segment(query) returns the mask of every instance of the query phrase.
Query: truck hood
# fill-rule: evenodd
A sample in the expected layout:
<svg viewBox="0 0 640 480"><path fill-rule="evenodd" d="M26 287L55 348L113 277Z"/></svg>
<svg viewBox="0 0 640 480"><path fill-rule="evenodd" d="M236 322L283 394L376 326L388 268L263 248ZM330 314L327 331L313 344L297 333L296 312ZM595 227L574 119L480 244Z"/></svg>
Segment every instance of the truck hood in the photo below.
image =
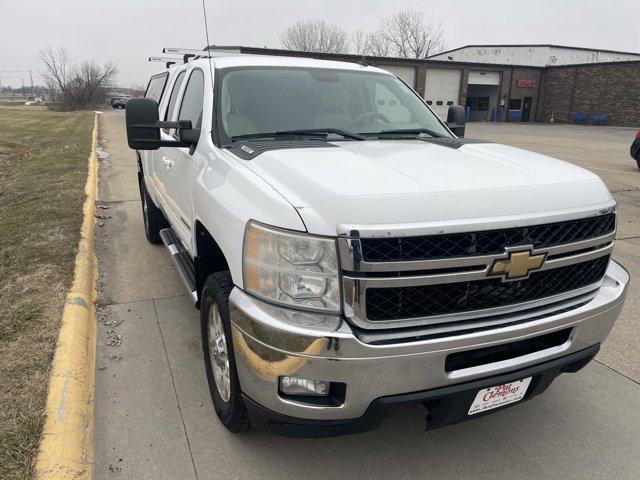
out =
<svg viewBox="0 0 640 480"><path fill-rule="evenodd" d="M488 143L470 143L454 148L416 140L336 142L337 148L305 148L267 151L245 164L283 195L297 210L310 233L336 235L339 225L375 226L411 224L454 225L482 219L521 219L547 217L613 204L613 199L602 181L593 173L563 161L510 146Z"/></svg>

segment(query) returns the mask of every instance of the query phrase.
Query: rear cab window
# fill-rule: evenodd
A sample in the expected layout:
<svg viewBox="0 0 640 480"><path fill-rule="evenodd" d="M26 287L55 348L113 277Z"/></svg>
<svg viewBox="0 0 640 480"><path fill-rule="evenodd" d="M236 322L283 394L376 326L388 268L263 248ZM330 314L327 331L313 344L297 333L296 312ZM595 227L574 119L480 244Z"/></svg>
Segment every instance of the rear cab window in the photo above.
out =
<svg viewBox="0 0 640 480"><path fill-rule="evenodd" d="M168 76L168 72L164 72L159 74L152 76L145 92L145 98L150 98L154 100L159 103L163 93L167 80Z"/></svg>

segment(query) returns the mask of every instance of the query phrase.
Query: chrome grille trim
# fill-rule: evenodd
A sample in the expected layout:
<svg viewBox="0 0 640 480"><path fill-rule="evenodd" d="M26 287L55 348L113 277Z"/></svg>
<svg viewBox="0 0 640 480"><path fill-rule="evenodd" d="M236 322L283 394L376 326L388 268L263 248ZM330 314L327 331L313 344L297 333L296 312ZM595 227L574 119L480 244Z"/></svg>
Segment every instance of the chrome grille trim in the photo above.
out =
<svg viewBox="0 0 640 480"><path fill-rule="evenodd" d="M338 246L342 270L350 272L380 272L421 271L461 267L478 266L487 268L496 260L504 258L504 254L448 258L442 259L396 262L367 262L363 260L360 239L338 238ZM570 252L582 250L602 245L608 244L612 246L616 231L606 235L582 241L555 246L537 250L533 250L533 253L548 253L549 257ZM553 262L550 258L546 263Z"/></svg>
<svg viewBox="0 0 640 480"><path fill-rule="evenodd" d="M603 204L554 212L537 213L504 217L478 218L459 220L424 222L408 224L376 224L372 225L344 224L338 225L337 230L338 236L344 238L379 238L401 236L411 236L434 235L467 232L481 230L490 230L575 220L595 216L605 215L616 211L617 201L613 200Z"/></svg>
<svg viewBox="0 0 640 480"><path fill-rule="evenodd" d="M509 248L520 248L530 250L533 255L546 253L547 259L538 271L545 271L586 262L611 255L615 241L616 223L614 221L614 230L604 235L579 241L535 249L530 245L505 245L505 253L497 254L421 260L367 262L363 260L360 230L351 229L349 237L339 236L337 242L341 265L344 315L351 323L366 330L377 331L417 327L445 329L451 328L452 332L461 327L454 327L453 322L465 322L474 323L488 317L496 317L495 324L500 325L499 317L510 317L512 313L522 317L527 317L527 310L537 310L591 294L601 287L603 280L571 291L519 303L474 310L395 319L368 319L366 308L366 289L414 287L496 279L488 274L495 261L504 259ZM385 232L387 237L398 237L409 234L408 230L396 231L386 228ZM430 231L431 235L448 235L448 229L442 227L438 230ZM594 216L600 216L616 210L612 208L599 210ZM477 225L469 224L463 230L477 230ZM500 229L503 225L496 225L482 230ZM548 223L541 219L537 224ZM575 216L566 221L576 220ZM590 218L581 215L577 218ZM338 231L345 232L345 227Z"/></svg>

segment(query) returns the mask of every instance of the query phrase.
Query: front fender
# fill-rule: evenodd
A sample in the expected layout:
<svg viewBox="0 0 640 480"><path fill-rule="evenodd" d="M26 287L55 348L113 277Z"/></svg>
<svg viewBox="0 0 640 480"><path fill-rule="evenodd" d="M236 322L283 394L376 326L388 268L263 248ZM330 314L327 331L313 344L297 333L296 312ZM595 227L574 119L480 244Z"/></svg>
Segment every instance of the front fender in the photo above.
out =
<svg viewBox="0 0 640 480"><path fill-rule="evenodd" d="M306 232L305 225L292 205L278 192L258 175L243 165L243 161L224 151L219 151L212 143L205 149L209 154L203 163L204 166L193 188L193 232L198 221L208 230L224 254L229 267L234 284L242 287L242 256L244 233L247 222L253 220L282 228ZM192 235L194 257L198 255L196 241Z"/></svg>

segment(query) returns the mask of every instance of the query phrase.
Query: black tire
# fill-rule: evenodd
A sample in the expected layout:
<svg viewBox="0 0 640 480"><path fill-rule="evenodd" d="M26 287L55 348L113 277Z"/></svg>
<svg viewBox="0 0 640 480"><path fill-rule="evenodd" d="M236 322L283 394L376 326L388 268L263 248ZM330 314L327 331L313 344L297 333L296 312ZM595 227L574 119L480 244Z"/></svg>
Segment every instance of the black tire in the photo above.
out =
<svg viewBox="0 0 640 480"><path fill-rule="evenodd" d="M232 433L239 433L246 432L251 425L247 415L246 408L241 397L241 391L237 373L231 333L228 300L233 285L229 271L212 273L205 282L202 293L200 310L201 320L201 334L206 373L213 405L220 422ZM209 346L209 313L211 308L217 308L222 322L229 366L228 368L230 380L229 398L225 402L219 390L214 376L211 353Z"/></svg>
<svg viewBox="0 0 640 480"><path fill-rule="evenodd" d="M142 173L139 176L139 185L141 198L143 219L146 237L151 244L158 244L162 243L159 233L162 230L169 227L169 225L162 212L154 203L147 190Z"/></svg>

